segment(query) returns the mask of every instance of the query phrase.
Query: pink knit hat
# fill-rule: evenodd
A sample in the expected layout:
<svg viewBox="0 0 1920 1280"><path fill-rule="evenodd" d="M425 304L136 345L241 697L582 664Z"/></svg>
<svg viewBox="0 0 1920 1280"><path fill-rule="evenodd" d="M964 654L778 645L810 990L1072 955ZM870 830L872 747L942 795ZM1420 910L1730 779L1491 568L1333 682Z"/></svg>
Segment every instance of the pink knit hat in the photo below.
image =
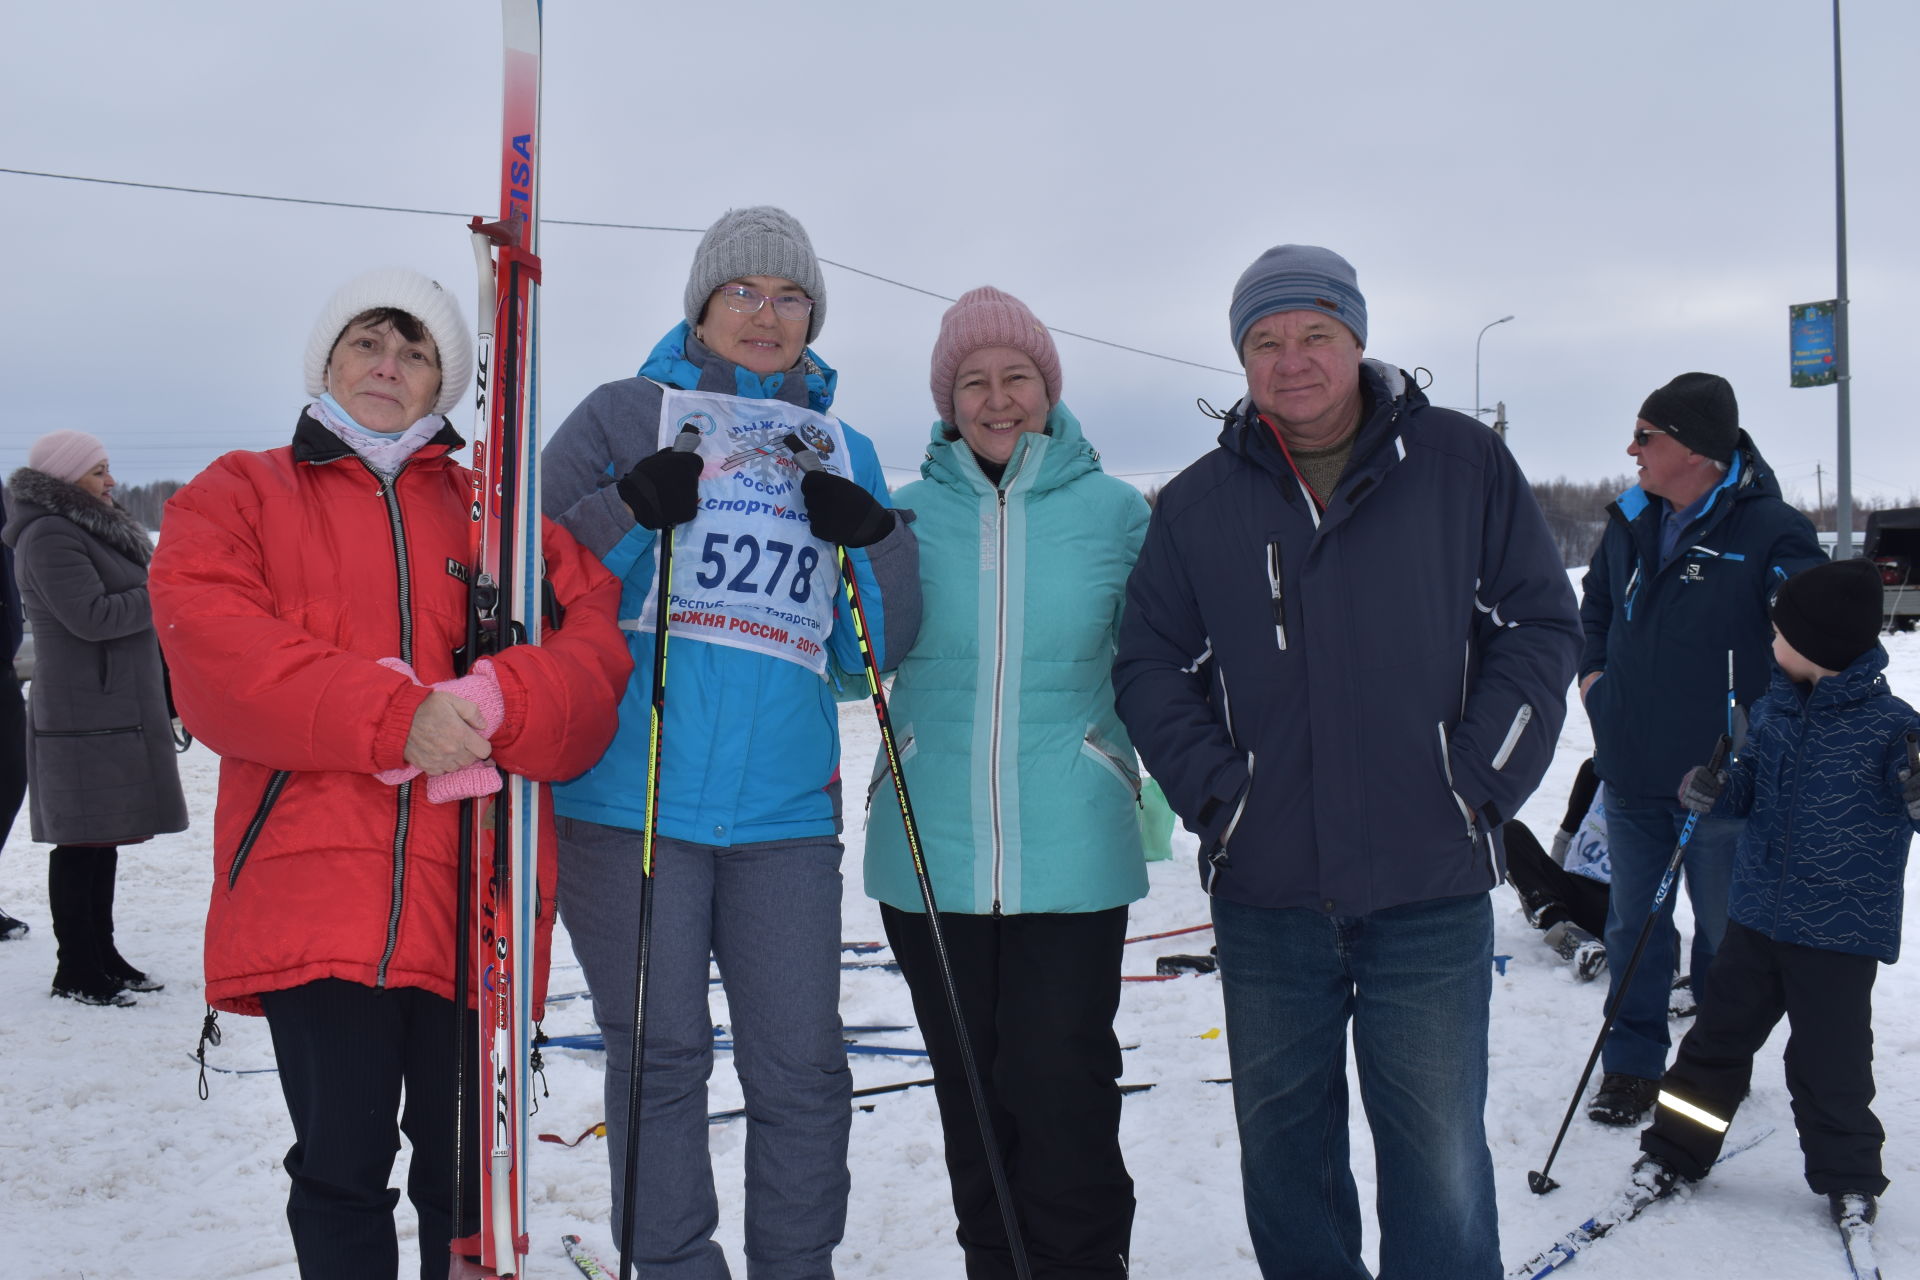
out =
<svg viewBox="0 0 1920 1280"><path fill-rule="evenodd" d="M1042 377L1050 405L1057 405L1061 397L1061 372L1057 350L1048 330L1020 300L989 285L965 292L943 317L931 361L931 390L942 422L954 423L953 386L962 360L981 348L1000 346L1014 348L1030 356Z"/></svg>
<svg viewBox="0 0 1920 1280"><path fill-rule="evenodd" d="M34 442L28 456L28 467L68 484L73 484L108 457L105 447L97 437L79 430L63 429L48 433Z"/></svg>

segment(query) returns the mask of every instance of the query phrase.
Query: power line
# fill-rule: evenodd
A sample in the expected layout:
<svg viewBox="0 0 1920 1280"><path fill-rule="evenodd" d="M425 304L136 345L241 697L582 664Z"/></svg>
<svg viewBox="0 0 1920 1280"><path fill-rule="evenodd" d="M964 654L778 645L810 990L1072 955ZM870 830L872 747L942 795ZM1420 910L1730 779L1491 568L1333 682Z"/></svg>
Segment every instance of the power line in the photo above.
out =
<svg viewBox="0 0 1920 1280"><path fill-rule="evenodd" d="M209 189L0 167L0 173L56 180L228 198L463 219L469 216L452 211ZM1237 377L1242 376L1241 372L1148 350L1078 332L1049 326L1052 332L1150 358ZM670 226L552 218L542 217L542 224L602 229L702 234L704 229ZM883 283L950 303L958 299L822 256L818 261Z"/></svg>

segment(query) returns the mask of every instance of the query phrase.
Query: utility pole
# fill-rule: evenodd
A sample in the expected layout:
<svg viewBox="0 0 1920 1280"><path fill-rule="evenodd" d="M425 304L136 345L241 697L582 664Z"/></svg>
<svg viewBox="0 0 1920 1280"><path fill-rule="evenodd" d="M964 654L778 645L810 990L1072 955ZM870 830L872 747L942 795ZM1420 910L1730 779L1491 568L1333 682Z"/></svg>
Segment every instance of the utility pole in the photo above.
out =
<svg viewBox="0 0 1920 1280"><path fill-rule="evenodd" d="M1825 509L1824 496L1823 469L1821 464L1816 463L1816 479L1818 499L1817 514L1823 515Z"/></svg>
<svg viewBox="0 0 1920 1280"><path fill-rule="evenodd" d="M1850 355L1849 351L1845 181L1840 0L1832 0L1833 28L1837 280L1834 328L1837 389L1836 544L1834 559L1852 558L1851 452L1850 445Z"/></svg>
<svg viewBox="0 0 1920 1280"><path fill-rule="evenodd" d="M1495 408L1496 417L1492 425L1493 429L1502 441L1506 440L1508 423L1505 408L1504 401L1497 401Z"/></svg>

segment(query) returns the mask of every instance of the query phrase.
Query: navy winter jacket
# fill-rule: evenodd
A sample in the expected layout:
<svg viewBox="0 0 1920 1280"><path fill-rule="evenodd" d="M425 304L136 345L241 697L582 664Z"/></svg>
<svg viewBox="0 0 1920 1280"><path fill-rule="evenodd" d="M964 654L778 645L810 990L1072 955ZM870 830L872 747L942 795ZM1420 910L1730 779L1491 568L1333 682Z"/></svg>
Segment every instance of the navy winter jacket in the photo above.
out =
<svg viewBox="0 0 1920 1280"><path fill-rule="evenodd" d="M1915 824L1906 812L1900 775L1908 766L1904 735L1920 731L1920 714L1890 691L1883 674L1887 653L1877 644L1843 672L1809 686L1797 685L1776 668L1769 691L1755 706L1749 743L1729 769L1730 781L1715 813L1749 818L1737 853L1730 903L1730 918L1777 941L1895 962L1900 942L1904 871Z"/></svg>
<svg viewBox="0 0 1920 1280"><path fill-rule="evenodd" d="M1674 559L1662 567L1658 548L1665 505L1634 486L1609 506L1608 524L1584 580L1581 619L1586 638L1579 675L1603 671L1586 693L1585 706L1594 733L1596 770L1616 796L1639 800L1672 800L1687 769L1707 761L1717 737L1728 729L1729 652L1737 702L1747 707L1766 690L1772 668L1768 601L1784 578L1824 559L1808 519L1782 501L1778 482L1743 431L1736 462L1699 517L1683 531Z"/></svg>
<svg viewBox="0 0 1920 1280"><path fill-rule="evenodd" d="M1399 371L1369 360L1361 369L1367 405L1348 466L1322 515L1304 493L1273 436L1244 401L1228 415L1219 445L1163 489L1129 585L1114 674L1120 714L1142 758L1201 845L1201 874L1210 892L1245 904L1361 915L1397 905L1488 891L1504 873L1487 832L1520 808L1547 768L1564 718L1566 690L1579 652L1579 630L1571 587L1528 484L1497 435L1468 417L1432 407Z"/></svg>

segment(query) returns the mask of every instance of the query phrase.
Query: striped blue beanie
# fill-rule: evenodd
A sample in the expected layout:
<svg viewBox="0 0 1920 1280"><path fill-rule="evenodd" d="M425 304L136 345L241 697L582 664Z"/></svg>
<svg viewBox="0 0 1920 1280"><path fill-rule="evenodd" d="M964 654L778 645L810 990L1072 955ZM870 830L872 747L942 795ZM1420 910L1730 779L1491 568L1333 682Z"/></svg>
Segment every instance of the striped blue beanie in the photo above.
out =
<svg viewBox="0 0 1920 1280"><path fill-rule="evenodd" d="M1296 310L1320 310L1332 314L1352 331L1362 348L1366 346L1367 320L1365 299L1358 288L1355 269L1341 256L1323 247L1288 244L1266 250L1241 276L1235 287L1230 308L1232 339L1237 354L1248 330L1261 318L1278 312Z"/></svg>

